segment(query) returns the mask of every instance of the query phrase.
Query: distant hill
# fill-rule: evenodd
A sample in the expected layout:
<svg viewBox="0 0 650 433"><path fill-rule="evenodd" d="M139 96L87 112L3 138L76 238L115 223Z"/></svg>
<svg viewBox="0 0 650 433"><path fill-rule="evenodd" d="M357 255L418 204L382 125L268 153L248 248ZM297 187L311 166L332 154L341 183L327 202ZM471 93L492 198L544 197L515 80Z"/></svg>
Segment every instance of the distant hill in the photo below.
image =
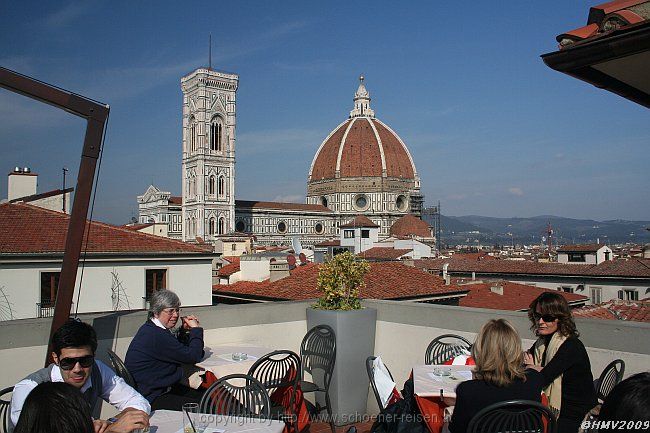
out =
<svg viewBox="0 0 650 433"><path fill-rule="evenodd" d="M546 236L547 226L550 222L554 235L554 244L591 243L598 241L609 244L630 242L637 243L645 243L650 242L650 232L645 229L650 226L650 221L638 221L616 220L605 221L583 220L552 216L539 216L527 218L499 218L470 215L468 216L441 216L442 236L444 241L451 244L474 242L508 244L512 242L529 244L542 242L542 238Z"/></svg>

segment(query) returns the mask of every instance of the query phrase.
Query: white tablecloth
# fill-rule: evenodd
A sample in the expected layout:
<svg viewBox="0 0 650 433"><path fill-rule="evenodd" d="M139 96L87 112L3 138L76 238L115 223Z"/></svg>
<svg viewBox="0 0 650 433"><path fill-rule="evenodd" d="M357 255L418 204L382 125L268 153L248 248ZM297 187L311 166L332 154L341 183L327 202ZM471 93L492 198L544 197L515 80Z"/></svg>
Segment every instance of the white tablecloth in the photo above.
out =
<svg viewBox="0 0 650 433"><path fill-rule="evenodd" d="M445 397L456 397L455 390L459 383L471 379L471 374L474 367L470 365L420 365L413 368L414 389L414 393L421 397L439 397L441 394ZM450 371L451 376L439 376L433 374L434 369L445 369Z"/></svg>
<svg viewBox="0 0 650 433"><path fill-rule="evenodd" d="M232 345L217 345L210 347L206 346L204 349L205 353L204 359L195 366L190 372L188 380L190 386L195 389L199 387L201 383L200 375L202 371L209 370L218 378L231 374L246 374L255 361L264 355L273 351L272 349L244 344ZM242 360L236 361L232 359L232 353L246 353L248 356L246 360Z"/></svg>
<svg viewBox="0 0 650 433"><path fill-rule="evenodd" d="M282 433L285 426L284 422L273 420L263 420L252 418L229 417L214 415L205 415L206 419L210 421L207 432L238 433ZM156 410L153 414L150 420L150 433L182 433L182 415L181 411L162 410Z"/></svg>

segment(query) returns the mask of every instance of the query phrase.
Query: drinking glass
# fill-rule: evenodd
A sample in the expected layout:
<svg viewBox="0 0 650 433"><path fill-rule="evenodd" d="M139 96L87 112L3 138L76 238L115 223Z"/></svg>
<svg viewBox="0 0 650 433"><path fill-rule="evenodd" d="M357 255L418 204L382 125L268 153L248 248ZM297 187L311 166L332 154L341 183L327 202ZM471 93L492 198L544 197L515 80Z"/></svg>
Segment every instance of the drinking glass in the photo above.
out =
<svg viewBox="0 0 650 433"><path fill-rule="evenodd" d="M185 403L182 407L182 427L184 433L199 433L198 429L199 417L199 407L198 403Z"/></svg>

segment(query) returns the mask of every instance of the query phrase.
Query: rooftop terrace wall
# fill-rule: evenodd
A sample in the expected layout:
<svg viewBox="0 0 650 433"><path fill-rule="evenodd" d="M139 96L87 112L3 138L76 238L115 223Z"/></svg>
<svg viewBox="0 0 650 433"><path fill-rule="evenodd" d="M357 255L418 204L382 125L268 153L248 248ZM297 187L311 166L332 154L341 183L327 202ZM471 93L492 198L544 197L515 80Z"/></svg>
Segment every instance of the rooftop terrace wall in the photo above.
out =
<svg viewBox="0 0 650 433"><path fill-rule="evenodd" d="M524 339L524 349L534 343L526 313L402 302L373 300L364 302L365 306L378 309L375 349L376 354L381 355L391 370L400 389L414 365L423 364L425 348L432 339L444 333L456 333L473 340L480 327L489 319L501 317L511 321ZM205 328L205 338L208 345L244 342L274 349L282 348L298 351L302 338L307 330L305 310L312 302L276 302L272 303L183 308L183 314L196 314ZM616 358L622 358L626 364L626 376L650 369L650 325L645 323L577 318L576 322L583 342L587 346L594 375L598 376L607 363ZM0 388L11 385L43 365L51 319L24 319L0 323ZM130 342L138 328L147 318L145 311L80 315L82 320L92 323L98 332L98 357L106 361L106 349L111 348L123 357ZM374 398L369 398L368 413L372 414L378 412Z"/></svg>

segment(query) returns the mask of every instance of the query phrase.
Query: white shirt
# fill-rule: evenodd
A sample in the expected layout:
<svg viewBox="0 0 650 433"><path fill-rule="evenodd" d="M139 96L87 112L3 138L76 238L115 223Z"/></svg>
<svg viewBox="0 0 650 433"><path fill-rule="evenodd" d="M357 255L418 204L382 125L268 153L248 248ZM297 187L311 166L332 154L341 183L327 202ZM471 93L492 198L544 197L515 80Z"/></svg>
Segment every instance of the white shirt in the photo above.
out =
<svg viewBox="0 0 650 433"><path fill-rule="evenodd" d="M155 325L161 328L170 331L168 332L172 332L162 324L159 319L154 317L151 320Z"/></svg>
<svg viewBox="0 0 650 433"><path fill-rule="evenodd" d="M96 364L99 368L102 378L102 388L99 392L99 397L111 404L121 411L129 407L141 410L149 414L151 410L150 404L145 398L129 385L110 368L100 361L96 360ZM24 403L28 395L38 384L30 379L24 379L15 385L12 395L10 411L11 417L11 423L14 427L17 423ZM59 366L54 365L50 374L51 382L64 382ZM90 376L79 391L83 393L92 386L92 381Z"/></svg>

